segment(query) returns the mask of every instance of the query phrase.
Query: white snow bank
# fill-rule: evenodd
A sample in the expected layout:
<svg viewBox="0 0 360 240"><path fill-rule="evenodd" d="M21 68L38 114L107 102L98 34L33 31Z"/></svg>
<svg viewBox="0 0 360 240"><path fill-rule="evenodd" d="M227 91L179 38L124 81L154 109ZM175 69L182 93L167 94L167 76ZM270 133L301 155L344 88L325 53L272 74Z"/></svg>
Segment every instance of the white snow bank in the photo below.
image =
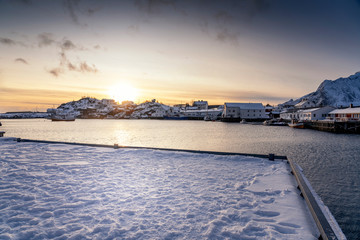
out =
<svg viewBox="0 0 360 240"><path fill-rule="evenodd" d="M24 143L1 141L0 149L0 239L260 239L317 239L318 233L303 199L299 195L294 178L290 174L286 162L273 162L263 159L239 156L219 156L215 155L146 150L113 149L55 144Z"/></svg>

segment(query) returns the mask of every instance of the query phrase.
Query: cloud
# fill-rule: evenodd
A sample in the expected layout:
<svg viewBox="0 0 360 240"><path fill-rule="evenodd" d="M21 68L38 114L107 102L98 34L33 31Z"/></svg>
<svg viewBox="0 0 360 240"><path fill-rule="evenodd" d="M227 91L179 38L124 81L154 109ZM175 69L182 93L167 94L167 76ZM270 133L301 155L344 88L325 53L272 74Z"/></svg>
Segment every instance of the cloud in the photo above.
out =
<svg viewBox="0 0 360 240"><path fill-rule="evenodd" d="M67 67L69 71L74 71L84 73L96 73L99 71L93 63L92 66L91 66L84 61L77 64L77 65L70 62L67 63Z"/></svg>
<svg viewBox="0 0 360 240"><path fill-rule="evenodd" d="M0 38L0 43L2 43L2 44L11 46L12 45L16 45L17 44L14 40L7 38Z"/></svg>
<svg viewBox="0 0 360 240"><path fill-rule="evenodd" d="M94 15L94 14L102 9L102 7L97 7L95 8L89 8L85 10L87 11L85 11L88 16L90 16Z"/></svg>
<svg viewBox="0 0 360 240"><path fill-rule="evenodd" d="M89 66L86 62L81 62L79 68L80 72L84 72L97 73L98 71L98 70L94 64L91 65L93 66Z"/></svg>
<svg viewBox="0 0 360 240"><path fill-rule="evenodd" d="M63 74L63 69L59 68L54 68L50 70L48 70L49 73L56 77L58 77L62 72Z"/></svg>
<svg viewBox="0 0 360 240"><path fill-rule="evenodd" d="M145 12L149 14L156 14L160 13L161 9L165 7L166 8L170 7L174 9L175 10L177 10L176 4L176 0L135 0L134 3L138 10Z"/></svg>
<svg viewBox="0 0 360 240"><path fill-rule="evenodd" d="M229 29L225 28L218 30L216 36L216 40L223 42L228 42L237 45L238 43L238 38L239 34L233 31L229 31Z"/></svg>
<svg viewBox="0 0 360 240"><path fill-rule="evenodd" d="M39 48L54 45L59 51L59 61L58 66L46 71L57 78L67 70L83 73L96 73L99 71L94 64L90 64L83 60L79 59L77 63L74 63L68 56L68 51L85 51L90 50L82 46L73 42L72 40L65 38L61 40L57 40L52 33L45 32L37 35L37 44ZM27 47L24 43L8 38L0 38L0 43L6 45L10 46L14 46L19 45ZM14 61L18 63L27 64L29 63L23 58L16 58ZM101 45L96 45L92 48L97 49L101 49Z"/></svg>
<svg viewBox="0 0 360 240"><path fill-rule="evenodd" d="M48 72L54 76L57 77L61 75L63 73L65 73L65 70L78 72L83 73L96 73L99 71L98 70L94 64L90 65L85 61L81 61L81 60L77 63L72 62L68 57L67 52L67 51L74 50L86 50L82 47L80 47L73 43L72 41L68 40L64 40L57 46L59 46L61 50L59 54L59 66L49 71Z"/></svg>
<svg viewBox="0 0 360 240"><path fill-rule="evenodd" d="M60 43L60 46L63 51L78 49L78 48L72 41L65 39Z"/></svg>
<svg viewBox="0 0 360 240"><path fill-rule="evenodd" d="M207 1L200 1L199 5L202 10L202 17L199 24L201 30L215 40L226 43L237 44L243 28L252 23L254 18L267 10L270 4L268 0L225 0L223 1L215 1L210 3Z"/></svg>
<svg viewBox="0 0 360 240"><path fill-rule="evenodd" d="M59 65L47 71L53 76L58 77L66 71L64 70L74 71L82 73L96 73L99 71L94 64L89 64L85 61L81 60L76 64L71 61L68 57L67 52L70 51L84 51L89 50L81 45L76 44L72 41L64 37L63 40L59 41L55 39L52 33L48 33L44 32L45 33L38 34L37 39L38 40L37 44L39 48L54 45L59 49ZM21 42L16 41L9 38L0 38L0 43L5 45L12 46L18 45L27 46ZM29 63L23 58L18 58L13 61L20 63L27 64ZM93 49L101 49L100 45L95 45Z"/></svg>
<svg viewBox="0 0 360 240"><path fill-rule="evenodd" d="M11 46L15 46L20 45L18 46L28 47L28 45L23 43L24 42L18 41L16 41L12 39L8 38L4 38L0 37L0 43L6 45Z"/></svg>
<svg viewBox="0 0 360 240"><path fill-rule="evenodd" d="M227 12L223 10L221 10L217 12L214 16L214 17L218 23L223 24L228 24L234 20L234 16L231 15Z"/></svg>
<svg viewBox="0 0 360 240"><path fill-rule="evenodd" d="M77 24L80 24L76 12L79 8L79 4L81 0L64 0L63 3L65 9L69 14L73 22Z"/></svg>
<svg viewBox="0 0 360 240"><path fill-rule="evenodd" d="M38 46L40 47L49 46L56 42L55 41L53 35L54 34L48 33L42 33L38 35Z"/></svg>
<svg viewBox="0 0 360 240"><path fill-rule="evenodd" d="M56 45L59 49L59 62L58 66L50 70L46 70L53 76L58 77L62 74L67 71L65 70L78 72L83 73L96 73L99 71L94 64L90 65L86 61L80 60L76 63L69 59L68 54L69 51L84 51L89 50L81 46L66 38L61 41L57 41L52 38L52 35L46 34L42 34L40 37L41 42L39 42L39 46L48 45L56 42ZM101 49L100 45L95 45L93 49Z"/></svg>
<svg viewBox="0 0 360 240"><path fill-rule="evenodd" d="M63 52L71 50L76 50L83 51L88 50L88 49L80 45L73 43L74 42L68 39L64 38L61 42L58 42L58 45Z"/></svg>
<svg viewBox="0 0 360 240"><path fill-rule="evenodd" d="M81 46L74 43L70 40L66 38L60 41L56 40L53 34L44 32L45 33L38 34L37 38L38 40L38 47L43 47L50 46L54 44L58 44L57 45L62 51L75 50L87 50L87 49Z"/></svg>
<svg viewBox="0 0 360 240"><path fill-rule="evenodd" d="M69 15L73 23L74 23L81 26L87 26L87 24L84 24L80 23L78 13L81 13L87 16L91 16L95 14L98 11L102 9L102 7L101 6L89 7L88 6L84 7L80 5L81 1L82 0L63 0L63 6L65 11L68 12ZM101 1L98 3L102 4ZM86 3L89 4L89 2Z"/></svg>
<svg viewBox="0 0 360 240"><path fill-rule="evenodd" d="M17 58L13 61L20 63L27 64L28 66L28 63L25 59L21 58Z"/></svg>

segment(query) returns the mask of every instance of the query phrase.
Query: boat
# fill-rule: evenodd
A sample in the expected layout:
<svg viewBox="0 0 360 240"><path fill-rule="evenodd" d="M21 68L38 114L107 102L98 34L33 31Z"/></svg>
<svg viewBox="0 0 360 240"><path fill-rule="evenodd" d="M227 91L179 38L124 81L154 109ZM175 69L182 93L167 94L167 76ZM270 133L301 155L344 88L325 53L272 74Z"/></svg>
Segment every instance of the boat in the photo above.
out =
<svg viewBox="0 0 360 240"><path fill-rule="evenodd" d="M292 120L292 122L288 124L289 127L303 129L305 126L303 122L300 122Z"/></svg>
<svg viewBox="0 0 360 240"><path fill-rule="evenodd" d="M263 125L268 126L285 126L289 125L287 123L277 119L272 119L270 120L265 120L263 123Z"/></svg>
<svg viewBox="0 0 360 240"><path fill-rule="evenodd" d="M69 115L53 115L52 117L51 115L51 120L54 121L75 121L75 116Z"/></svg>
<svg viewBox="0 0 360 240"><path fill-rule="evenodd" d="M206 115L204 118L204 121L216 121L217 120L217 116Z"/></svg>
<svg viewBox="0 0 360 240"><path fill-rule="evenodd" d="M244 119L243 119L239 122L242 124L247 124L247 121Z"/></svg>

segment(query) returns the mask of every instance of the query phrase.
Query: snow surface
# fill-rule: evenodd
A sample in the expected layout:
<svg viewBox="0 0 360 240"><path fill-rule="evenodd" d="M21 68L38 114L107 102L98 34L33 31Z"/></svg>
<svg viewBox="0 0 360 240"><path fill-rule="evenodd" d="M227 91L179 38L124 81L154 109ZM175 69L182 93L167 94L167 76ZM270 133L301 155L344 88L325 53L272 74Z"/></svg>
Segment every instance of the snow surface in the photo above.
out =
<svg viewBox="0 0 360 240"><path fill-rule="evenodd" d="M303 199L299 195L294 178L289 172L289 166L284 162L274 162L264 159L240 156L224 156L150 150L116 149L57 144L29 143L0 140L0 239L260 239L318 239L318 232Z"/></svg>
<svg viewBox="0 0 360 240"><path fill-rule="evenodd" d="M354 108L338 109L332 111L328 114L360 114L360 107L356 107Z"/></svg>
<svg viewBox="0 0 360 240"><path fill-rule="evenodd" d="M263 103L226 103L224 104L228 107L239 107L241 109L258 109L260 110L265 109L263 105L261 104Z"/></svg>

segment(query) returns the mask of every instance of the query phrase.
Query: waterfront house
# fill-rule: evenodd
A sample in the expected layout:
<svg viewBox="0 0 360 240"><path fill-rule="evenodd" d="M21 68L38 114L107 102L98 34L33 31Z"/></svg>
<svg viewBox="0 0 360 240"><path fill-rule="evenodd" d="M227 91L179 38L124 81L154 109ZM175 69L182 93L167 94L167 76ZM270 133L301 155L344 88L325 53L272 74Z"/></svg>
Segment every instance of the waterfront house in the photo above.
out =
<svg viewBox="0 0 360 240"><path fill-rule="evenodd" d="M267 118L271 119L275 119L280 118L280 110L268 104L265 107L265 113L267 117Z"/></svg>
<svg viewBox="0 0 360 240"><path fill-rule="evenodd" d="M301 121L310 121L323 120L327 117L329 112L333 111L335 108L330 106L326 106L326 107L319 108L303 109L296 112L296 116L298 116L298 118L297 119Z"/></svg>
<svg viewBox="0 0 360 240"><path fill-rule="evenodd" d="M192 105L194 106L192 107L195 107L200 110L204 110L208 109L208 103L207 101L199 100L198 101L194 101Z"/></svg>
<svg viewBox="0 0 360 240"><path fill-rule="evenodd" d="M352 104L349 108L343 109L337 109L330 112L329 111L329 115L328 120L339 121L344 121L342 122L349 121L360 121L360 107L352 107Z"/></svg>
<svg viewBox="0 0 360 240"><path fill-rule="evenodd" d="M180 111L181 115L186 117L189 119L198 120L202 120L207 116L211 119L218 119L219 116L219 119L223 110L221 109L202 109L200 110L190 110Z"/></svg>
<svg viewBox="0 0 360 240"><path fill-rule="evenodd" d="M239 121L243 119L251 121L260 121L266 119L267 119L267 117L264 106L260 103L225 103L224 105L224 109L222 115L222 120L225 121Z"/></svg>
<svg viewBox="0 0 360 240"><path fill-rule="evenodd" d="M281 111L280 114L280 118L285 120L289 120L294 119L296 114L295 115L295 110L293 109L285 109Z"/></svg>

